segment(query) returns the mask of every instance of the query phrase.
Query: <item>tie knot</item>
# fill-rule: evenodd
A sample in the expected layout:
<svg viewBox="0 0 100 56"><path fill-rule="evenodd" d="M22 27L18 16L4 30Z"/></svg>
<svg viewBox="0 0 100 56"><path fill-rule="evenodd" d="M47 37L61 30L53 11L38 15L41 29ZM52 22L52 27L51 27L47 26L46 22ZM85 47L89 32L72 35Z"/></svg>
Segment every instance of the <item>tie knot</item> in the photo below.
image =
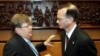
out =
<svg viewBox="0 0 100 56"><path fill-rule="evenodd" d="M66 34L66 40L68 46L69 39L67 35Z"/></svg>
<svg viewBox="0 0 100 56"><path fill-rule="evenodd" d="M68 36L66 35L67 40L69 40Z"/></svg>

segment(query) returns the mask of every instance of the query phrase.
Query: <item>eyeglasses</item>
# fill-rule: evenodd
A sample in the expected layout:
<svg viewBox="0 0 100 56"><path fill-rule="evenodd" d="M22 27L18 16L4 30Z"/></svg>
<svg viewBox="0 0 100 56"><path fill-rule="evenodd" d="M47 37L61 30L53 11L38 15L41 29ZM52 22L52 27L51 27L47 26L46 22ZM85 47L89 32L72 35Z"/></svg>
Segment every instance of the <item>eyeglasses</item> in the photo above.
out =
<svg viewBox="0 0 100 56"><path fill-rule="evenodd" d="M27 28L31 26L32 28L32 24L23 24L21 28Z"/></svg>

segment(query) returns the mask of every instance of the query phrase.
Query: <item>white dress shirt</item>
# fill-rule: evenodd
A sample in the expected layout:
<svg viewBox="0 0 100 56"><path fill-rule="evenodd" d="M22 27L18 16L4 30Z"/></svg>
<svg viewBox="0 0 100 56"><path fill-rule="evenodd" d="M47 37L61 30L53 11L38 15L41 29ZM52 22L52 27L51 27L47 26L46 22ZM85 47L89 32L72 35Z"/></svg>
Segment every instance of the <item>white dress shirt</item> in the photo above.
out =
<svg viewBox="0 0 100 56"><path fill-rule="evenodd" d="M71 36L77 25L75 24L72 29L71 29L69 33L66 32L66 36L67 34L69 41L71 37ZM65 37L65 39L65 51L67 47L66 42L67 44L66 39Z"/></svg>

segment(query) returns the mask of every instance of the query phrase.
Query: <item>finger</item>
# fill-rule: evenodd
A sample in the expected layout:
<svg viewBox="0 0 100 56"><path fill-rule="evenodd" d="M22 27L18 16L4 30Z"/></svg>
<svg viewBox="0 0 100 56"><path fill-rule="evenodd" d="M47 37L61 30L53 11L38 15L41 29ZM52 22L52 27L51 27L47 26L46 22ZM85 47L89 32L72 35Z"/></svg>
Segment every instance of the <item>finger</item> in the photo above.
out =
<svg viewBox="0 0 100 56"><path fill-rule="evenodd" d="M47 40L48 41L52 40L51 39L55 37L55 35L51 35Z"/></svg>
<svg viewBox="0 0 100 56"><path fill-rule="evenodd" d="M55 36L55 35L51 35L50 38L56 37Z"/></svg>
<svg viewBox="0 0 100 56"><path fill-rule="evenodd" d="M43 55L46 56L52 56L49 54L45 54L47 55Z"/></svg>

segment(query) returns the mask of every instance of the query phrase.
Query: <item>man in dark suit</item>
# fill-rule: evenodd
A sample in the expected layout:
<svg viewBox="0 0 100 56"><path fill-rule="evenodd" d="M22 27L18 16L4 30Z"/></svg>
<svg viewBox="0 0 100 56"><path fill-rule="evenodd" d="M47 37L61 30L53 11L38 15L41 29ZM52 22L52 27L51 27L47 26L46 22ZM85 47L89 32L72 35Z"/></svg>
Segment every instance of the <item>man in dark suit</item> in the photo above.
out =
<svg viewBox="0 0 100 56"><path fill-rule="evenodd" d="M61 37L62 43L62 56L97 56L97 51L94 43L91 39L89 35L78 27L77 22L78 18L77 20L79 12L77 7L73 4L72 3L68 3L64 5L63 5L60 7L59 8L57 14L57 19L58 17L57 22L59 26L59 28L64 29L64 30L61 35L62 39Z"/></svg>
<svg viewBox="0 0 100 56"><path fill-rule="evenodd" d="M39 52L46 50L46 45L47 45L51 46L50 41L54 36L49 37L46 41L40 44L35 47L34 48L34 44L33 46L30 40L31 35L32 37L32 23L29 16L28 16L24 14L16 14L12 17L11 22L14 29L14 33L11 39L5 44L3 52L3 56L40 56Z"/></svg>

